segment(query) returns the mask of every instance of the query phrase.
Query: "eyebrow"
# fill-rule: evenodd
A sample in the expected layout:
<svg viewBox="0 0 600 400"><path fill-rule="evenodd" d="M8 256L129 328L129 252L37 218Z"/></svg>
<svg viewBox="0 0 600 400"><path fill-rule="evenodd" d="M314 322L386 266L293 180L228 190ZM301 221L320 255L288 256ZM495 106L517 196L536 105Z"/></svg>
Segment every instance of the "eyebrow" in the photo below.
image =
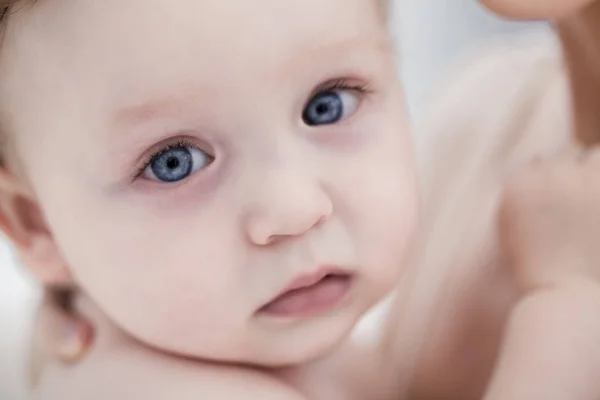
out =
<svg viewBox="0 0 600 400"><path fill-rule="evenodd" d="M127 106L117 111L115 119L118 125L134 125L139 122L147 120L159 114L165 114L165 113L180 107L182 99L181 92L179 94L152 100L147 102L130 106Z"/></svg>
<svg viewBox="0 0 600 400"><path fill-rule="evenodd" d="M346 38L346 39L329 43L314 47L307 47L298 52L299 54L290 57L283 62L281 69L283 73L287 74L291 71L298 70L302 70L308 64L313 63L315 58L320 57L331 59L349 58L355 55L367 52L387 53L393 50L393 43L388 36L372 35L365 38L364 36Z"/></svg>
<svg viewBox="0 0 600 400"><path fill-rule="evenodd" d="M375 37L371 36L367 38L361 37L353 37L319 46L302 48L295 54L286 58L276 68L277 72L271 76L293 76L295 71L302 71L318 57L326 57L330 59L340 58L345 55L346 57L367 51L386 52L390 51L392 44L389 38ZM118 109L114 118L117 125L121 126L134 125L152 118L157 115L170 113L181 108L185 91L174 91L173 94L138 104L131 105Z"/></svg>

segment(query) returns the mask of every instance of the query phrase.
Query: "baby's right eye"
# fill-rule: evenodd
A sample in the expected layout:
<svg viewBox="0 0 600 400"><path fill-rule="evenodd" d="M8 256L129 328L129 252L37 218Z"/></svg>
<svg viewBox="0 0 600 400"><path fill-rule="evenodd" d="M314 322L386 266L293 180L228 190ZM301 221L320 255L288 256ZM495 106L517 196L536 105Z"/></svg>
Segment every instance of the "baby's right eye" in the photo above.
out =
<svg viewBox="0 0 600 400"><path fill-rule="evenodd" d="M169 146L152 156L146 167L142 171L141 175L148 179L165 183L172 183L184 180L199 170L208 166L214 161L214 158L205 152L194 146L183 144L179 144L174 146Z"/></svg>

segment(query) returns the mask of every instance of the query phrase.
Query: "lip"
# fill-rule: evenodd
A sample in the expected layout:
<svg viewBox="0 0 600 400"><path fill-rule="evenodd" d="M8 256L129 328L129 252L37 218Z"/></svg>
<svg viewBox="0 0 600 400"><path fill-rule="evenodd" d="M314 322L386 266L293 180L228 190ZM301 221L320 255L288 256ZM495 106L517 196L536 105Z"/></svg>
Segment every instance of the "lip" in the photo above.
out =
<svg viewBox="0 0 600 400"><path fill-rule="evenodd" d="M348 271L338 267L326 266L319 269L311 273L302 275L296 278L275 297L270 301L259 309L258 313L278 317L306 317L329 310L339 303L345 296L351 287L353 279L353 275Z"/></svg>

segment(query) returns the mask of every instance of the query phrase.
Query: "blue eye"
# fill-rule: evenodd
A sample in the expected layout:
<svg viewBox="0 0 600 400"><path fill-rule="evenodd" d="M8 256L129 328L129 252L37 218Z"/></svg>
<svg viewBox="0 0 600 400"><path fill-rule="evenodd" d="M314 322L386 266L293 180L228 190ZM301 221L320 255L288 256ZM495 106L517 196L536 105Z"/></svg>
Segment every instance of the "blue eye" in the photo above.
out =
<svg viewBox="0 0 600 400"><path fill-rule="evenodd" d="M171 183L183 180L199 170L209 165L213 160L213 158L201 150L193 146L179 145L165 149L153 157L142 173L148 179L167 183Z"/></svg>
<svg viewBox="0 0 600 400"><path fill-rule="evenodd" d="M358 107L359 103L359 94L352 90L329 90L317 94L309 101L304 110L302 116L303 120L307 125L312 126L325 125L334 124L344 119L354 113Z"/></svg>

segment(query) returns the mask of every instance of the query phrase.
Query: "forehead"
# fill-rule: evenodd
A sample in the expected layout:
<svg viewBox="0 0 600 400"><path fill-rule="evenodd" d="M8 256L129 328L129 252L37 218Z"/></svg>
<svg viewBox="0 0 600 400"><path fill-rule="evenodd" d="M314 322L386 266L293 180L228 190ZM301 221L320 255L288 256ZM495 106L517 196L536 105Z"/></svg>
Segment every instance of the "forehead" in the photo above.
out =
<svg viewBox="0 0 600 400"><path fill-rule="evenodd" d="M145 70L151 69L159 62L163 65L177 62L182 65L192 60L196 62L203 61L203 66L220 70L227 65L236 66L234 60L244 59L249 62L244 68L250 68L256 65L252 60L265 67L275 58L279 60L294 56L300 52L308 52L315 47L352 40L366 34L377 34L381 27L373 22L377 21L377 0L116 0L91 1L86 0L39 1L30 12L17 15L10 27L14 38L3 51L15 62L28 56L36 59L39 70L55 67L62 70L93 67L98 70L116 70L125 63L136 63ZM17 54L10 54L10 43L21 48Z"/></svg>
<svg viewBox="0 0 600 400"><path fill-rule="evenodd" d="M133 90L165 83L187 85L191 75L212 82L240 80L259 72L269 75L286 63L301 65L333 48L349 47L385 35L377 0L101 0L39 0L32 8L16 14L9 22L0 61L4 79L0 79L0 93L16 95L10 101L16 103L28 93L35 93L35 99L28 98L23 101L30 106L36 103L59 104L61 97L71 101L85 89L88 93L87 102L111 89L117 91L111 96L126 97Z"/></svg>

